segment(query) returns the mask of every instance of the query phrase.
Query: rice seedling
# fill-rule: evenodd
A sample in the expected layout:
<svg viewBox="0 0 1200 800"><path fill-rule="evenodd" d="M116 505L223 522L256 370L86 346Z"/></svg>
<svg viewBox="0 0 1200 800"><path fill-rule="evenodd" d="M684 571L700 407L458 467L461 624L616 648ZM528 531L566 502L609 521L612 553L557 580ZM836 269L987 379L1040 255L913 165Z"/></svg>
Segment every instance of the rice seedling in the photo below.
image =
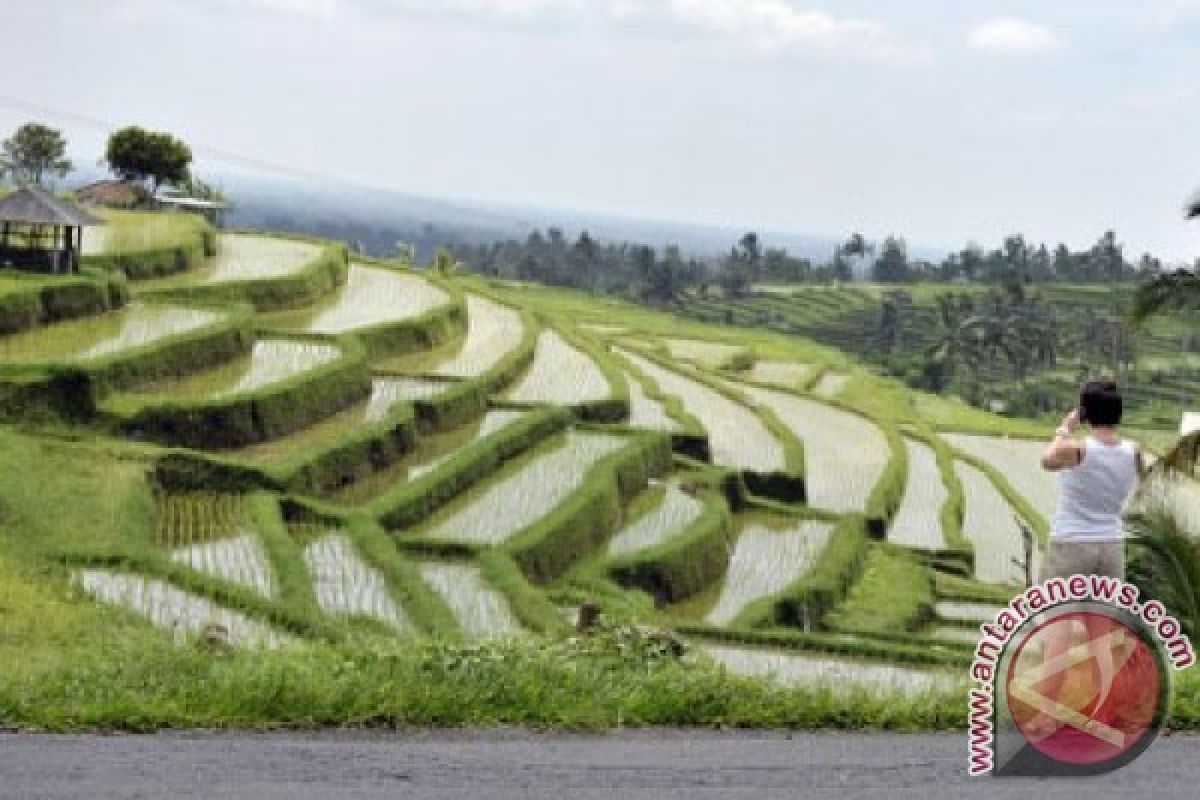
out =
<svg viewBox="0 0 1200 800"><path fill-rule="evenodd" d="M674 338L664 340L668 351L673 358L694 363L699 366L713 369L725 366L734 360L739 355L748 353L745 347L706 341Z"/></svg>
<svg viewBox="0 0 1200 800"><path fill-rule="evenodd" d="M663 393L676 396L688 412L696 418L708 433L714 463L731 468L764 472L781 471L786 468L784 447L770 432L756 413L706 385L669 370L646 358L626 350L615 351L656 384Z"/></svg>
<svg viewBox="0 0 1200 800"><path fill-rule="evenodd" d="M156 626L173 632L180 643L187 636L200 635L212 626L219 626L224 632L224 638L233 646L274 648L294 643L294 639L238 612L218 606L207 599L181 590L163 581L129 573L98 569L83 569L75 573L74 578L86 592L100 602L126 608L146 617Z"/></svg>
<svg viewBox="0 0 1200 800"><path fill-rule="evenodd" d="M438 593L451 610L464 634L469 638L510 635L521 631L521 627L504 596L485 583L477 566L457 563L425 562L418 566L422 579Z"/></svg>
<svg viewBox="0 0 1200 800"><path fill-rule="evenodd" d="M468 319L466 335L462 347L452 356L437 363L429 371L433 374L444 376L476 377L488 371L520 344L524 333L524 328L520 314L508 307L476 294L467 294L466 301Z"/></svg>
<svg viewBox="0 0 1200 800"><path fill-rule="evenodd" d="M1006 607L983 603L963 601L942 600L935 603L935 612L940 619L947 621L956 621L976 624L980 623L991 622L999 612Z"/></svg>
<svg viewBox="0 0 1200 800"><path fill-rule="evenodd" d="M242 523L244 511L243 495L230 493L188 492L160 492L155 498L156 526L160 545L172 549L183 548L233 535Z"/></svg>
<svg viewBox="0 0 1200 800"><path fill-rule="evenodd" d="M393 270L351 263L348 272L347 282L332 298L307 315L309 319L302 329L316 333L334 334L417 316L448 302L450 297L444 290L417 276Z"/></svg>
<svg viewBox="0 0 1200 800"><path fill-rule="evenodd" d="M809 364L781 361L765 361L759 360L748 370L743 373L746 379L759 383L780 386L786 388L796 388L806 381L812 373L813 366Z"/></svg>
<svg viewBox="0 0 1200 800"><path fill-rule="evenodd" d="M242 495L228 493L187 492L172 492L157 494L155 503L159 543L169 549L171 560L196 570L253 589L267 598L275 595L275 587L269 559L257 534L246 527Z"/></svg>
<svg viewBox="0 0 1200 800"><path fill-rule="evenodd" d="M349 615L363 615L377 619L399 631L411 631L412 625L391 596L382 573L364 561L345 534L334 531L322 536L306 545L303 552L304 561L312 578L319 607L327 613Z"/></svg>
<svg viewBox="0 0 1200 800"><path fill-rule="evenodd" d="M170 553L171 560L188 566L196 570L252 589L268 598L274 596L275 588L269 561L258 535L252 532L242 532L234 536L177 548Z"/></svg>
<svg viewBox="0 0 1200 800"><path fill-rule="evenodd" d="M573 405L602 400L609 396L612 390L603 372L589 356L569 344L555 331L547 329L539 334L534 362L505 397L511 402L562 405Z"/></svg>
<svg viewBox="0 0 1200 800"><path fill-rule="evenodd" d="M941 527L940 512L948 497L948 492L943 483L934 451L928 445L906 438L905 443L908 454L909 471L902 500L888 531L888 540L894 543L920 549L937 550L946 548L946 542Z"/></svg>
<svg viewBox="0 0 1200 800"><path fill-rule="evenodd" d="M826 398L832 398L842 393L850 377L844 373L832 372L825 372L818 381L812 390L816 395Z"/></svg>
<svg viewBox="0 0 1200 800"><path fill-rule="evenodd" d="M147 344L171 336L189 332L214 323L222 317L219 312L140 303L134 303L122 309L108 313L74 319L6 336L0 336L0 360L16 363L83 362Z"/></svg>
<svg viewBox="0 0 1200 800"><path fill-rule="evenodd" d="M839 696L860 692L875 693L883 691L913 695L955 689L962 680L946 672L925 671L912 668L857 662L852 660L772 650L705 644L698 648L732 673L745 676L766 678L787 686L825 689Z"/></svg>
<svg viewBox="0 0 1200 800"><path fill-rule="evenodd" d="M703 514L704 508L702 502L673 484L648 489L650 507L624 526L610 541L608 551L610 555L620 555L652 547L683 531Z"/></svg>
<svg viewBox="0 0 1200 800"><path fill-rule="evenodd" d="M1017 493L1026 499L1036 511L1048 522L1054 517L1058 494L1057 476L1041 468L1040 459L1046 444L1035 440L955 433L943 433L942 436L960 451L982 460L999 471Z"/></svg>
<svg viewBox="0 0 1200 800"><path fill-rule="evenodd" d="M872 491L882 475L891 455L887 440L877 426L864 417L810 399L773 390L746 386L745 391L754 401L770 409L804 443L806 466L805 474L808 504L823 509L841 512L864 510Z"/></svg>
<svg viewBox="0 0 1200 800"><path fill-rule="evenodd" d="M964 492L964 515L962 527L963 534L972 544L974 551L975 577L983 582L1008 584L1024 582L1024 538L1014 516L1014 510L984 472L961 461L955 461L954 467ZM1035 559L1040 559L1038 552L1035 547Z"/></svg>
<svg viewBox="0 0 1200 800"><path fill-rule="evenodd" d="M144 390L169 394L176 398L215 399L260 388L275 383L284 381L333 361L342 355L342 350L335 345L309 341L282 339L261 339L256 342L249 356L234 360L215 368L168 380L146 384Z"/></svg>
<svg viewBox="0 0 1200 800"><path fill-rule="evenodd" d="M828 540L833 527L829 523L810 520L789 520L778 522L754 521L742 524L719 595L706 617L707 622L719 625L728 624L752 601L781 592L802 577Z"/></svg>
<svg viewBox="0 0 1200 800"><path fill-rule="evenodd" d="M626 380L629 387L630 403L630 411L629 424L636 427L665 431L675 431L680 429L680 425L669 416L663 404L649 396L645 391L641 384L634 376L626 374Z"/></svg>
<svg viewBox="0 0 1200 800"><path fill-rule="evenodd" d="M624 445L624 438L608 434L570 431L551 449L538 452L456 502L427 529L426 533L433 538L489 544L498 544L552 511L581 486L591 468L599 461Z"/></svg>

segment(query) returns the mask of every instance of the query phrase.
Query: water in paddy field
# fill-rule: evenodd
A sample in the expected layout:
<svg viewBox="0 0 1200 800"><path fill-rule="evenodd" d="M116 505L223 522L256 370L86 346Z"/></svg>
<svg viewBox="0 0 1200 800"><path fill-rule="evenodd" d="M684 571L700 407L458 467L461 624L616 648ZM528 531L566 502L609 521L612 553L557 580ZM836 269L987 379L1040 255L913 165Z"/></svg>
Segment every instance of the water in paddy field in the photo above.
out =
<svg viewBox="0 0 1200 800"><path fill-rule="evenodd" d="M732 672L741 675L769 678L787 686L830 690L836 694L895 692L912 695L935 691L949 691L962 683L960 678L949 673L886 665L861 663L848 659L771 650L705 644L698 648Z"/></svg>
<svg viewBox="0 0 1200 800"><path fill-rule="evenodd" d="M420 573L423 580L437 592L450 608L461 629L468 638L510 635L521 631L521 626L512 611L506 598L496 590L486 585L477 566L467 564L432 562L425 562L420 565Z"/></svg>
<svg viewBox="0 0 1200 800"><path fill-rule="evenodd" d="M301 329L315 333L336 334L390 322L411 319L448 303L450 299L445 291L421 277L391 269L350 264L346 284L337 290L332 296L300 314L294 314Z"/></svg>
<svg viewBox="0 0 1200 800"><path fill-rule="evenodd" d="M213 368L181 377L145 385L142 390L170 395L174 398L215 399L281 382L334 361L342 355L342 349L336 345L307 341L284 339L260 339L255 344L250 354Z"/></svg>
<svg viewBox="0 0 1200 800"><path fill-rule="evenodd" d="M783 392L755 387L744 387L745 393L756 403L771 410L804 444L807 503L814 507L837 512L863 511L891 456L891 452L886 439L877 426L865 417L807 398Z"/></svg>
<svg viewBox="0 0 1200 800"><path fill-rule="evenodd" d="M93 316L79 318L0 337L0 360L17 363L81 362L110 355L172 336L189 332L215 323L224 317L220 312L146 303L133 303L122 309Z"/></svg>
<svg viewBox="0 0 1200 800"><path fill-rule="evenodd" d="M519 346L524 334L524 325L520 314L515 310L479 295L469 293L466 298L467 316L467 331L463 344L453 355L438 360L427 370L432 374L450 377L477 377L488 371Z"/></svg>
<svg viewBox="0 0 1200 800"><path fill-rule="evenodd" d="M173 549L170 555L172 561L186 565L196 570L249 588L266 597L272 597L275 593L275 585L269 561L258 535L252 532L244 532L239 535Z"/></svg>
<svg viewBox="0 0 1200 800"><path fill-rule="evenodd" d="M599 461L624 446L626 439L612 434L570 431L550 448L535 454L457 501L423 532L433 538L487 544L498 544L552 511L571 496L582 484L591 468Z"/></svg>
<svg viewBox="0 0 1200 800"><path fill-rule="evenodd" d="M604 400L610 396L612 390L605 375L590 356L566 342L555 330L544 330L539 335L534 361L525 373L506 395L506 399L515 403L531 403L569 406Z"/></svg>
<svg viewBox="0 0 1200 800"><path fill-rule="evenodd" d="M630 404L630 413L629 422L631 426L653 430L672 432L681 429L681 425L670 417L662 403L650 397L637 379L626 372L626 382L629 388Z"/></svg>
<svg viewBox="0 0 1200 800"><path fill-rule="evenodd" d="M635 552L661 544L675 535L685 532L689 526L701 517L704 511L703 503L674 484L656 486L646 492L657 497L656 501L640 516L630 522L614 535L609 544L609 554L614 556Z"/></svg>
<svg viewBox="0 0 1200 800"><path fill-rule="evenodd" d="M728 624L753 601L781 592L803 576L824 547L832 531L832 524L823 521L778 519L743 522L718 598L706 617L707 622L718 625Z"/></svg>
<svg viewBox="0 0 1200 800"><path fill-rule="evenodd" d="M314 591L320 608L327 613L366 616L376 619L399 631L408 631L412 629L411 623L391 596L382 573L364 561L348 537L338 532L330 532L304 546L303 557L312 579Z"/></svg>
<svg viewBox="0 0 1200 800"><path fill-rule="evenodd" d="M661 392L678 398L687 412L696 418L708 433L714 462L720 466L767 473L785 470L786 462L782 444L770 432L755 412L712 388L659 365L649 359L624 349L614 351L659 387Z"/></svg>
<svg viewBox="0 0 1200 800"><path fill-rule="evenodd" d="M75 572L75 578L86 592L100 602L123 607L148 618L155 626L183 635L199 635L213 624L225 630L225 639L234 646L275 648L295 642L291 636L279 633L239 612L219 607L207 599L181 590L163 581L133 574L97 569L86 569Z"/></svg>
<svg viewBox="0 0 1200 800"><path fill-rule="evenodd" d="M944 549L947 545L941 526L941 510L950 495L942 480L935 453L928 445L911 439L904 439L908 457L908 475L901 504L888 530L888 540L893 543L918 549L933 550Z"/></svg>

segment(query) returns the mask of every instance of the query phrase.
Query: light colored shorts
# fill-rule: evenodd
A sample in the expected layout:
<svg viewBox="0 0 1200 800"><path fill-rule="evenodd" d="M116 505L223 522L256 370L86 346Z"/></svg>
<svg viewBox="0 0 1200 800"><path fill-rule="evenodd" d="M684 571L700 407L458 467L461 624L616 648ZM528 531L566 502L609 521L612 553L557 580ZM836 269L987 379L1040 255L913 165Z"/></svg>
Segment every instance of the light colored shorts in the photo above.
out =
<svg viewBox="0 0 1200 800"><path fill-rule="evenodd" d="M1110 576L1125 579L1125 557L1123 541L1088 542L1059 542L1051 540L1042 564L1039 582L1058 577L1068 577L1075 574Z"/></svg>

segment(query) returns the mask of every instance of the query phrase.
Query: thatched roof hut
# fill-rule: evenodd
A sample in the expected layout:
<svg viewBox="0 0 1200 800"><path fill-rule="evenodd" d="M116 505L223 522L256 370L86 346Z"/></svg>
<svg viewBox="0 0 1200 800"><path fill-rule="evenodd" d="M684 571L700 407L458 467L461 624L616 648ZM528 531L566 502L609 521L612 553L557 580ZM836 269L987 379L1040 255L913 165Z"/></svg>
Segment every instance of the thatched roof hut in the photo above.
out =
<svg viewBox="0 0 1200 800"><path fill-rule="evenodd" d="M82 231L84 227L104 224L101 220L68 201L59 198L39 187L24 187L0 198L0 265L54 272L77 272L82 243Z"/></svg>

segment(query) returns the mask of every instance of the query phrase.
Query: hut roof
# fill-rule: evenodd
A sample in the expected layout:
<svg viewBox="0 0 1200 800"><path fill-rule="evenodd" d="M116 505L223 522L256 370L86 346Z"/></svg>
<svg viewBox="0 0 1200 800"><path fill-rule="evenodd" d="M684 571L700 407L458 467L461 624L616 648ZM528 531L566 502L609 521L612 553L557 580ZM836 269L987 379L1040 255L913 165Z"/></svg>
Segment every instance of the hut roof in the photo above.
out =
<svg viewBox="0 0 1200 800"><path fill-rule="evenodd" d="M78 201L85 204L119 207L134 207L148 198L149 192L143 188L133 183L121 180L103 180L81 187L75 191L75 196Z"/></svg>
<svg viewBox="0 0 1200 800"><path fill-rule="evenodd" d="M69 226L90 226L104 224L101 220L84 211L72 203L60 199L40 187L25 187L0 198L0 221L27 224L35 224Z"/></svg>

